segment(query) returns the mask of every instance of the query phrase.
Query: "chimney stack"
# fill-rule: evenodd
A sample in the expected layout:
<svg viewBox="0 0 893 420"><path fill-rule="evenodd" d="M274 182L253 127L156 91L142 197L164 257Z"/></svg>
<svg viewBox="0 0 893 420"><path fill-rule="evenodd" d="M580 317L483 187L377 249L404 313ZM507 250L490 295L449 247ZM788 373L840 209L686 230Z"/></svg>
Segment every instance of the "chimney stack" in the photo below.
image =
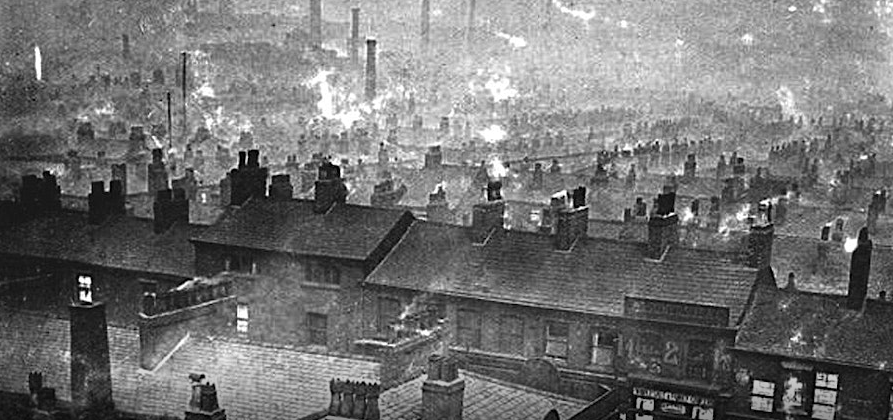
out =
<svg viewBox="0 0 893 420"><path fill-rule="evenodd" d="M476 9L476 0L467 0L467 32L466 34L468 46L470 47L474 40L475 17Z"/></svg>
<svg viewBox="0 0 893 420"><path fill-rule="evenodd" d="M456 363L453 359L444 357L440 355L432 355L429 359L427 377L423 384L422 391L422 411L421 420L461 420L463 414L465 382L463 378L459 377Z"/></svg>
<svg viewBox="0 0 893 420"><path fill-rule="evenodd" d="M125 199L123 183L121 180L112 180L109 186L109 190L107 198L108 214L114 214L121 215L125 214Z"/></svg>
<svg viewBox="0 0 893 420"><path fill-rule="evenodd" d="M761 270L770 268L774 236L774 224L768 222L755 223L751 226L747 241L746 262L747 266L756 269Z"/></svg>
<svg viewBox="0 0 893 420"><path fill-rule="evenodd" d="M322 49L322 7L321 0L310 0L310 37L311 47L316 50Z"/></svg>
<svg viewBox="0 0 893 420"><path fill-rule="evenodd" d="M127 171L125 162L120 164L113 164L111 168L112 174L112 180L120 180L123 188L123 194L126 198L127 192Z"/></svg>
<svg viewBox="0 0 893 420"><path fill-rule="evenodd" d="M693 180L696 176L696 169L697 165L696 160L696 155L694 153L687 155L687 159L684 165L684 171L683 178L689 181Z"/></svg>
<svg viewBox="0 0 893 420"><path fill-rule="evenodd" d="M667 249L678 242L678 216L675 212L675 202L676 194L672 190L658 195L655 210L648 220L648 257L654 259L660 259ZM665 191L669 189L665 186Z"/></svg>
<svg viewBox="0 0 893 420"><path fill-rule="evenodd" d="M168 189L162 190L157 192L153 208L154 221L153 225L155 234L160 234L165 232L176 223L189 224L189 202L184 189L172 189Z"/></svg>
<svg viewBox="0 0 893 420"><path fill-rule="evenodd" d="M193 381L192 388L192 393L188 408L185 412L185 420L226 420L226 415L225 410L219 407L218 399L215 384L205 383L201 383L204 375L197 376L193 375L189 375Z"/></svg>
<svg viewBox="0 0 893 420"><path fill-rule="evenodd" d="M114 409L110 360L110 350L108 338L105 303L90 303L80 302L69 306L70 321L71 401L76 410L82 413L88 413L88 418L101 418L112 413Z"/></svg>
<svg viewBox="0 0 893 420"><path fill-rule="evenodd" d="M130 49L129 36L126 34L122 34L122 57L126 60L130 58Z"/></svg>
<svg viewBox="0 0 893 420"><path fill-rule="evenodd" d="M427 219L429 221L443 223L447 223L451 222L452 216L450 212L449 205L447 200L446 193L442 185L438 185L437 190L429 194L429 201L426 207Z"/></svg>
<svg viewBox="0 0 893 420"><path fill-rule="evenodd" d="M427 51L430 43L430 0L421 0L421 16L420 29L421 43L422 51Z"/></svg>
<svg viewBox="0 0 893 420"><path fill-rule="evenodd" d="M269 187L269 197L276 201L290 201L293 197L293 187L290 180L290 175L286 174L279 174L272 177L270 186Z"/></svg>
<svg viewBox="0 0 893 420"><path fill-rule="evenodd" d="M425 155L424 169L436 169L442 167L443 156L441 146L439 145L429 147Z"/></svg>
<svg viewBox="0 0 893 420"><path fill-rule="evenodd" d="M365 93L366 99L370 101L374 99L376 96L377 83L376 56L377 41L373 38L367 38L366 43L366 76Z"/></svg>
<svg viewBox="0 0 893 420"><path fill-rule="evenodd" d="M326 213L337 203L345 203L347 197L348 191L341 178L340 167L328 161L324 161L318 168L318 178L315 184L315 198L314 211L317 213Z"/></svg>
<svg viewBox="0 0 893 420"><path fill-rule="evenodd" d="M239 151L239 166L228 173L226 185L230 193L229 204L238 206L243 204L249 199L253 197L264 197L267 192L267 179L269 175L269 169L266 167L260 167L259 160L259 151L255 149L247 152ZM221 182L221 186L224 187L224 182Z"/></svg>
<svg viewBox="0 0 893 420"><path fill-rule="evenodd" d="M854 310L862 310L866 299L867 294L873 244L869 237L868 228L864 227L859 230L858 245L852 254L851 261L850 274L847 297L847 308Z"/></svg>
<svg viewBox="0 0 893 420"><path fill-rule="evenodd" d="M544 179L544 175L541 163L535 163L534 168L531 187L532 190L539 190L543 189Z"/></svg>
<svg viewBox="0 0 893 420"><path fill-rule="evenodd" d="M107 200L107 195L105 191L105 186L103 181L96 181L91 183L91 191L88 196L88 221L90 224L97 225L105 221L109 213L109 208Z"/></svg>
<svg viewBox="0 0 893 420"><path fill-rule="evenodd" d="M132 126L131 129L128 140L128 154L133 155L138 154L142 152L146 149L145 141L146 137L142 126Z"/></svg>
<svg viewBox="0 0 893 420"><path fill-rule="evenodd" d="M350 33L350 37L348 41L349 49L349 56L351 65L354 69L359 67L359 43L360 7L351 7Z"/></svg>
<svg viewBox="0 0 893 420"><path fill-rule="evenodd" d="M148 166L148 193L153 196L158 191L170 188L169 187L167 170L163 158L163 149L157 148L152 150L152 161Z"/></svg>
<svg viewBox="0 0 893 420"><path fill-rule="evenodd" d="M397 204L405 193L407 188L404 184L399 188L394 189L394 181L391 179L387 179L374 186L373 194L370 199L370 204L372 207L391 208L396 208Z"/></svg>
<svg viewBox="0 0 893 420"><path fill-rule="evenodd" d="M571 202L555 203L558 205L553 206L555 222L554 245L557 250L565 251L569 251L578 239L587 235L588 230L589 208L586 204L586 188L581 186L572 191ZM552 197L552 202L566 200L566 192Z"/></svg>
<svg viewBox="0 0 893 420"><path fill-rule="evenodd" d="M473 206L472 219L472 225L475 243L483 243L490 235L492 231L504 228L504 222L505 204L502 198L501 193L502 184L498 181L490 181L486 187L486 201L482 203L478 203Z"/></svg>

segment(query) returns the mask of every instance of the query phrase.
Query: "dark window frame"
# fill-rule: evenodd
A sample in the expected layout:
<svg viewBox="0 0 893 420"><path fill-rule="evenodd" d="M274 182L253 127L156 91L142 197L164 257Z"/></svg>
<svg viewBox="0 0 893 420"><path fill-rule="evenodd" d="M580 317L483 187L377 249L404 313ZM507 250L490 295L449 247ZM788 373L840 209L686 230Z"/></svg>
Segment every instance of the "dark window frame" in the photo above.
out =
<svg viewBox="0 0 893 420"><path fill-rule="evenodd" d="M481 349L481 337L482 319L481 312L473 309L463 308L457 309L457 343L463 347Z"/></svg>
<svg viewBox="0 0 893 420"><path fill-rule="evenodd" d="M545 339L544 353L546 357L562 360L567 360L569 355L569 348L570 330L571 326L570 322L558 320L547 320L544 324L544 341ZM562 328L564 331L564 336L560 335ZM563 349L563 351L555 352L559 349Z"/></svg>
<svg viewBox="0 0 893 420"><path fill-rule="evenodd" d="M309 312L306 315L307 321L306 321L308 332L308 342L312 345L327 345L328 314ZM322 325L317 323L321 321Z"/></svg>
<svg viewBox="0 0 893 420"><path fill-rule="evenodd" d="M507 354L524 355L525 321L523 316L506 314L500 317L500 351Z"/></svg>

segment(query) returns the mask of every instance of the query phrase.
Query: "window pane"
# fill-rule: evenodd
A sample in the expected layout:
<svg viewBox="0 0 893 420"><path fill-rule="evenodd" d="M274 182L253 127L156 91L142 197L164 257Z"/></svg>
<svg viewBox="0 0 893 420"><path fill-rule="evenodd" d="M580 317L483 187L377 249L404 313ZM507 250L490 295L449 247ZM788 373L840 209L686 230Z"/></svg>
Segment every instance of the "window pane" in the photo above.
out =
<svg viewBox="0 0 893 420"><path fill-rule="evenodd" d="M567 343L562 341L552 340L547 342L546 349L546 355L559 358L566 358L567 354Z"/></svg>
<svg viewBox="0 0 893 420"><path fill-rule="evenodd" d="M457 324L458 340L459 344L470 347L480 347L480 315L475 311L459 309L458 314L458 326Z"/></svg>
<svg viewBox="0 0 893 420"><path fill-rule="evenodd" d="M547 336L551 338L562 338L566 339L568 335L568 324L560 322L547 322Z"/></svg>
<svg viewBox="0 0 893 420"><path fill-rule="evenodd" d="M818 404L832 405L836 405L836 400L837 392L832 390L822 389L816 389L815 391L814 402Z"/></svg>
<svg viewBox="0 0 893 420"><path fill-rule="evenodd" d="M515 316L503 316L501 319L501 348L503 352L511 354L523 354L524 339L523 322L522 318Z"/></svg>
<svg viewBox="0 0 893 420"><path fill-rule="evenodd" d="M816 404L813 408L812 418L823 420L834 420L835 411L833 406L828 406Z"/></svg>
<svg viewBox="0 0 893 420"><path fill-rule="evenodd" d="M751 396L751 409L755 411L769 412L773 412L772 402L772 398L756 396Z"/></svg>
<svg viewBox="0 0 893 420"><path fill-rule="evenodd" d="M248 306L246 305L241 305L241 304L237 306L237 319L246 320L248 319Z"/></svg>
<svg viewBox="0 0 893 420"><path fill-rule="evenodd" d="M757 395L769 397L774 397L774 393L775 383L771 382L759 380L754 380L753 383L752 394Z"/></svg>
<svg viewBox="0 0 893 420"><path fill-rule="evenodd" d="M387 297L381 297L379 300L379 331L385 332L389 326L396 322L401 310L401 305L399 301L395 299Z"/></svg>
<svg viewBox="0 0 893 420"><path fill-rule="evenodd" d="M245 319L238 319L237 322L237 332L242 333L247 333L248 331L248 321Z"/></svg>

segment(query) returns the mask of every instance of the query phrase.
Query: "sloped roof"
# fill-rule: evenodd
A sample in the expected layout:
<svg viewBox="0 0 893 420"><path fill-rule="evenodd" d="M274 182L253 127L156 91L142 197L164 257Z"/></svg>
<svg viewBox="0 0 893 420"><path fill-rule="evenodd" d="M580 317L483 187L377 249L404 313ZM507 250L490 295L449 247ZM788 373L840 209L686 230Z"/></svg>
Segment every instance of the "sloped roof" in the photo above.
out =
<svg viewBox="0 0 893 420"><path fill-rule="evenodd" d="M789 357L803 357L863 366L875 369L893 371L893 320L893 302L885 302L869 299L863 312L847 309L845 295L818 294L794 290L776 290L761 290L758 294L754 305L743 321L736 342L736 348L776 354Z"/></svg>
<svg viewBox="0 0 893 420"><path fill-rule="evenodd" d="M557 410L562 418L569 418L586 407L586 402L573 399L498 380L466 371L460 371L460 375L465 381L465 388L463 400L463 420L498 420L541 419L553 408ZM382 420L421 420L422 386L427 376L422 376L383 393L380 398L380 408Z"/></svg>
<svg viewBox="0 0 893 420"><path fill-rule="evenodd" d="M496 231L484 245L475 245L470 238L471 228L416 221L395 248L367 279L367 283L487 300L606 315L622 315L624 296L633 296L730 308L730 323L734 324L743 311L756 277L756 270L735 264L731 255L709 251L674 247L659 261L645 259L645 244L597 238L581 238L569 252L554 251L551 236L532 232Z"/></svg>
<svg viewBox="0 0 893 420"><path fill-rule="evenodd" d="M411 217L408 212L347 204L336 204L325 214L314 213L314 202L310 200L277 201L265 198L251 200L239 208L233 208L223 215L217 223L193 237L193 241L305 255L317 255L364 260L369 256L404 217Z"/></svg>
<svg viewBox="0 0 893 420"><path fill-rule="evenodd" d="M31 219L0 231L0 253L32 257L46 258L141 272L190 277L194 275L194 249L188 238L204 230L202 226L177 224L162 234L153 233L153 220L124 216L112 216L100 225L89 225L87 213L81 212L63 211Z"/></svg>
<svg viewBox="0 0 893 420"><path fill-rule="evenodd" d="M195 335L154 373L139 369L139 335L137 330L108 326L113 396L116 409L130 413L181 418L192 393L188 374L205 373L210 382L216 384L221 407L233 418L247 418L257 416L268 419L294 419L310 415L328 407L330 398L329 381L333 378L348 378L352 380L378 381L379 365L373 361L308 353L286 348L260 346ZM27 377L29 371L43 371L46 386L55 387L60 400L70 400L70 321L0 309L0 342L6 343L1 350L0 368L7 373L0 378L0 391L27 393Z"/></svg>

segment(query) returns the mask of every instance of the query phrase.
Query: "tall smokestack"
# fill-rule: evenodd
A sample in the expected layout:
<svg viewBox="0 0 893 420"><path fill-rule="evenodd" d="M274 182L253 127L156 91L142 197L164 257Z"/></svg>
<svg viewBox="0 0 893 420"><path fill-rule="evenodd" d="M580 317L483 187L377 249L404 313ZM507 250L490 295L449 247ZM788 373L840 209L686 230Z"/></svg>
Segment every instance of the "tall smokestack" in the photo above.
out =
<svg viewBox="0 0 893 420"><path fill-rule="evenodd" d="M467 31L466 35L468 44L471 44L474 32L475 18L476 0L467 0Z"/></svg>
<svg viewBox="0 0 893 420"><path fill-rule="evenodd" d="M184 51L181 53L182 57L182 69L181 86L182 91L183 123L183 135L185 139L187 136L187 107L186 103L187 93L187 73L188 53Z"/></svg>
<svg viewBox="0 0 893 420"><path fill-rule="evenodd" d="M420 27L421 45L423 51L427 50L430 42L430 0L421 0L421 18Z"/></svg>
<svg viewBox="0 0 893 420"><path fill-rule="evenodd" d="M129 36L125 33L126 34L122 34L122 56L125 60L130 58L130 49Z"/></svg>
<svg viewBox="0 0 893 420"><path fill-rule="evenodd" d="M351 66L355 68L359 67L359 55L358 51L359 47L359 35L360 13L360 7L353 7L351 10L351 16L350 37L348 41Z"/></svg>
<svg viewBox="0 0 893 420"><path fill-rule="evenodd" d="M172 130L172 120L171 97L171 92L167 91L166 97L167 101L167 123L168 133L167 133L169 141L169 147L172 147L172 141L173 137Z"/></svg>
<svg viewBox="0 0 893 420"><path fill-rule="evenodd" d="M373 38L367 38L366 43L366 80L365 95L367 100L373 100L376 95L376 53L377 41Z"/></svg>
<svg viewBox="0 0 893 420"><path fill-rule="evenodd" d="M322 45L322 24L321 20L322 8L321 0L310 0L310 39L312 48L316 49L320 49Z"/></svg>

